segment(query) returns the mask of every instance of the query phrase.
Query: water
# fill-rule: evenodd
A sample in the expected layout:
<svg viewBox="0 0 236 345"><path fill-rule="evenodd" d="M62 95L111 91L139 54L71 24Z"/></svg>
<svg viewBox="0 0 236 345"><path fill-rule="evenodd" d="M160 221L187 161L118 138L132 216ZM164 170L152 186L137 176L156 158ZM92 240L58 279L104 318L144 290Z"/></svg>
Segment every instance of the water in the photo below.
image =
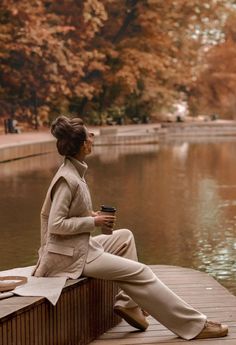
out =
<svg viewBox="0 0 236 345"><path fill-rule="evenodd" d="M182 142L157 145L120 146L108 147L96 147L93 155L88 160L89 168L87 179L91 192L95 211L102 204L111 204L117 207L118 211L117 227L126 227L131 229L135 235L140 260L148 264L164 264L190 267L210 273L232 292L236 294L236 141L196 142ZM6 163L0 165L0 224L1 228L0 249L0 270L35 264L40 240L39 227L39 212L49 183L62 159L55 154L48 154Z"/></svg>

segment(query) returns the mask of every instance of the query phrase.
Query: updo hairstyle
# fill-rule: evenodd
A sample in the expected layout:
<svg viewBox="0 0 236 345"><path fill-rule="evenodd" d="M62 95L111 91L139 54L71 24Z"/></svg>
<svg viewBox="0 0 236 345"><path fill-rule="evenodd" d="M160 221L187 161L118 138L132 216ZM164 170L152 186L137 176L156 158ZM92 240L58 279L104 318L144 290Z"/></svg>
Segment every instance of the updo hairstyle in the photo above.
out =
<svg viewBox="0 0 236 345"><path fill-rule="evenodd" d="M69 118L65 116L58 116L53 122L51 126L51 132L53 136L57 139L57 149L60 155L65 156L74 156L79 153L80 149L85 141L87 137L86 132L84 125L83 120L79 118Z"/></svg>

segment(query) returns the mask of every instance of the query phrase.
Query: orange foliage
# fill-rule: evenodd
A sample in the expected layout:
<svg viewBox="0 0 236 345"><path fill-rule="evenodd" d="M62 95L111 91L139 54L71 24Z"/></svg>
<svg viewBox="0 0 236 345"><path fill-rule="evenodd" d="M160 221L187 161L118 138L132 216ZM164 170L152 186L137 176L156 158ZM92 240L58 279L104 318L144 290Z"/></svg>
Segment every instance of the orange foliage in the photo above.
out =
<svg viewBox="0 0 236 345"><path fill-rule="evenodd" d="M192 92L194 96L192 103L198 113L210 114L215 113L224 118L231 119L235 119L236 115L235 111L236 107L236 35L235 24L236 16L233 12L226 23L225 28L226 39L221 43L209 50L204 61L203 67L204 67L192 89Z"/></svg>
<svg viewBox="0 0 236 345"><path fill-rule="evenodd" d="M188 92L196 72L194 67L199 59L199 51L204 44L202 35L210 27L220 27L222 11L225 11L225 1L210 0L206 3L200 0L86 0L82 1L70 0L57 1L53 0L2 0L0 7L0 43L4 48L0 50L0 73L2 82L0 92L2 113L11 111L20 115L30 116L43 108L43 120L46 113L57 113L61 110L73 108L76 113L85 113L93 109L101 112L112 106L126 106L131 98L141 104L150 104L150 112L178 97L179 92Z"/></svg>

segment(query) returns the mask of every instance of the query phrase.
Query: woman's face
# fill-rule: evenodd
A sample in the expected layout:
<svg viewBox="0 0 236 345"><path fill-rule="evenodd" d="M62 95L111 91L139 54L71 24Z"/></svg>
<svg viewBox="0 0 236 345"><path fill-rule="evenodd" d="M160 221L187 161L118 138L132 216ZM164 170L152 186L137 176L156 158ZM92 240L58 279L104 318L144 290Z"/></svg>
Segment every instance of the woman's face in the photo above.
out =
<svg viewBox="0 0 236 345"><path fill-rule="evenodd" d="M86 134L86 141L84 142L85 148L85 154L87 155L91 153L92 149L94 134L94 133L88 131L88 130L85 126Z"/></svg>

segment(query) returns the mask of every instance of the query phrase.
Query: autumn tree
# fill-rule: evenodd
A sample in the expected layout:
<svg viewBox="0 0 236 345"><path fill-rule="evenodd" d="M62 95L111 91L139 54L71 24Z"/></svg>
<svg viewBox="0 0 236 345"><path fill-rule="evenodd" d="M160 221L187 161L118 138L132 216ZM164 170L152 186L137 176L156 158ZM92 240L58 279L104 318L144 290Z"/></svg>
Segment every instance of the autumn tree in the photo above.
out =
<svg viewBox="0 0 236 345"><path fill-rule="evenodd" d="M10 106L14 108L14 112L18 113L34 114L42 108L48 115L48 110L58 110L67 106L69 100L76 96L90 99L99 91L99 87L90 80L88 84L84 79L95 71L105 71L103 61L106 57L95 48L88 49L89 44L106 19L106 14L103 4L96 0L83 2L69 1L59 3L52 1L36 1L30 2L26 0L12 1L3 1L0 14L1 30L1 37L4 47L1 51L1 77L2 83L1 94L3 108L9 111Z"/></svg>
<svg viewBox="0 0 236 345"><path fill-rule="evenodd" d="M71 111L93 120L118 109L117 112L128 117L147 115L156 115L181 95L187 96L201 64L200 55L212 30L222 28L222 19L226 12L225 0L210 0L206 3L199 0L118 0L69 0L65 1L47 0L3 0L0 6L0 66L1 84L0 93L2 114L11 112L15 115L34 117L38 114L46 122L49 116L64 111Z"/></svg>
<svg viewBox="0 0 236 345"><path fill-rule="evenodd" d="M196 82L192 87L192 94L191 105L195 110L198 113L209 115L214 114L218 114L220 117L228 119L236 119L236 58L235 60L236 52L236 35L235 24L236 16L234 12L232 12L227 21L224 28L224 32L225 36L222 42L212 47L205 56L202 70Z"/></svg>
<svg viewBox="0 0 236 345"><path fill-rule="evenodd" d="M113 1L105 2L108 13L108 19L102 29L102 35L96 41L106 55L110 55L109 64L110 69L106 72L106 82L101 96L103 104L108 105L110 100L119 104L125 104L130 113L133 107L135 113L140 110L142 114L145 110L156 115L161 108L172 103L174 99L178 100L181 94L188 96L189 88L195 79L198 72L200 51L207 42L206 35L210 41L210 33L213 29L222 27L222 16L226 9L224 1L211 1L207 3L200 1L176 1L168 0L164 2L160 0L138 1Z"/></svg>

